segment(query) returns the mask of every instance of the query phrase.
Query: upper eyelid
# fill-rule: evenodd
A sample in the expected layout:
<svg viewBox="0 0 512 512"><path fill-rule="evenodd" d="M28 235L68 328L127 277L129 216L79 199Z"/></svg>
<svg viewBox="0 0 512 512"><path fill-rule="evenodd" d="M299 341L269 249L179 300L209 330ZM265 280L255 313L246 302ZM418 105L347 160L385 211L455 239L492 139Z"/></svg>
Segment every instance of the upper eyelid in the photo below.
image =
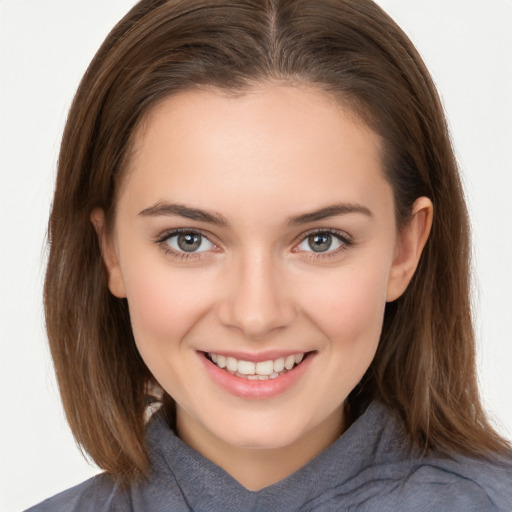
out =
<svg viewBox="0 0 512 512"><path fill-rule="evenodd" d="M292 246L295 247L309 236L319 233L328 233L339 238L346 243L353 244L353 239L351 235L345 231L332 228L311 228L295 237L292 242ZM183 233L196 233L208 239L213 244L217 246L221 244L217 241L217 237L208 231L198 228L171 228L160 233L156 238L156 243L161 243L173 236Z"/></svg>
<svg viewBox="0 0 512 512"><path fill-rule="evenodd" d="M166 230L157 235L156 240L157 243L163 242L169 238L180 234L187 233L192 233L199 234L204 237L208 239L211 243L216 244L216 243L213 239L217 238L212 234L207 231L201 229L195 228L171 228L173 229Z"/></svg>
<svg viewBox="0 0 512 512"><path fill-rule="evenodd" d="M320 229L313 229L301 235L301 238L293 246L292 251L304 258L310 261L315 261L320 262L326 259L335 258L351 248L355 243L352 237L346 232L331 228L325 229L318 228ZM308 237L315 234L321 234L323 233L327 233L334 236L339 239L340 245L338 248L332 249L322 252L317 252L299 249L298 247L307 240Z"/></svg>
<svg viewBox="0 0 512 512"><path fill-rule="evenodd" d="M185 233L189 233L198 234L207 240L215 248L217 248L217 244L200 229L180 228L174 228L163 232L155 240L155 244L169 256L176 260L182 261L185 260L196 260L203 257L207 253L211 251L211 249L204 251L193 251L189 252L176 249L166 242L170 239Z"/></svg>
<svg viewBox="0 0 512 512"><path fill-rule="evenodd" d="M309 236L316 234L327 233L336 236L342 240L346 242L353 243L353 239L351 235L344 231L336 229L330 228L314 228L300 234L295 240L294 243L295 245L303 241Z"/></svg>

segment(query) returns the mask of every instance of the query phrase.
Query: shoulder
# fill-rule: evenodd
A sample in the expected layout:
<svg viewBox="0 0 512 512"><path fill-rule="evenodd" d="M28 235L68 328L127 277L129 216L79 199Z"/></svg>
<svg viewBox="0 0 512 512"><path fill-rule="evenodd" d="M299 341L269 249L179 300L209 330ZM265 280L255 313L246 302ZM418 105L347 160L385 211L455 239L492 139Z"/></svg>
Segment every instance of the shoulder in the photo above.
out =
<svg viewBox="0 0 512 512"><path fill-rule="evenodd" d="M420 455L414 450L402 450L398 447L403 443L405 434L401 423L396 424L396 418L387 424L393 432L387 441L379 442L381 450L376 457L374 468L368 468L374 478L388 480L388 491L390 506L387 510L426 510L502 511L512 512L512 451L505 455L491 455L487 458L475 456L470 457L457 454L448 455L435 452L428 455ZM405 508L401 508L400 504L408 503Z"/></svg>
<svg viewBox="0 0 512 512"><path fill-rule="evenodd" d="M25 512L105 512L111 509L111 505L114 498L118 499L122 497L122 494L119 490L114 480L105 474L100 474L78 485L60 493L30 508Z"/></svg>
<svg viewBox="0 0 512 512"><path fill-rule="evenodd" d="M346 485L331 489L311 510L318 511L340 510L340 505L344 505L342 510L364 512L405 512L414 511L431 512L443 510L454 510L468 512L512 512L512 461L493 462L467 458L444 459L440 458L425 458L416 460L412 459L378 464L366 468Z"/></svg>
<svg viewBox="0 0 512 512"><path fill-rule="evenodd" d="M399 418L380 403L372 403L330 450L327 462L334 467L337 475L333 475L325 492L313 499L304 510L319 512L323 511L393 512L454 510L468 512L512 512L512 454L491 460L467 457L459 455L445 456L438 454L422 455L412 448ZM351 454L350 460L346 461L346 454Z"/></svg>
<svg viewBox="0 0 512 512"><path fill-rule="evenodd" d="M404 464L394 490L390 495L390 503L395 502L394 510L400 510L399 504L407 503L408 507L403 510L463 510L468 512L487 511L499 511L508 512L512 511L512 460L492 461L462 457L455 457L450 459L430 457L417 461L411 461Z"/></svg>

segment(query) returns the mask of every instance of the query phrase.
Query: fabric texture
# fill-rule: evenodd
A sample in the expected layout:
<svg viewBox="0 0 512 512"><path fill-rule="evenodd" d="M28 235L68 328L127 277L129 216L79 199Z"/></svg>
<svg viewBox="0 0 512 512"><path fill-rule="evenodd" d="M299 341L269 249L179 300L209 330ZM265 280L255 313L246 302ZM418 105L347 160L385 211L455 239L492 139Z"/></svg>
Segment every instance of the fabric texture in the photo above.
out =
<svg viewBox="0 0 512 512"><path fill-rule="evenodd" d="M152 461L152 474L147 482L121 490L109 476L102 474L30 508L28 512L249 512L290 511L313 512L364 512L457 511L472 512L491 511L512 512L512 459L491 462L467 458L415 457L406 449L406 442L400 424L384 406L374 402L336 442L299 470L288 477L259 491L248 491L222 469L183 443L170 429L161 414L156 413L148 425L148 440Z"/></svg>

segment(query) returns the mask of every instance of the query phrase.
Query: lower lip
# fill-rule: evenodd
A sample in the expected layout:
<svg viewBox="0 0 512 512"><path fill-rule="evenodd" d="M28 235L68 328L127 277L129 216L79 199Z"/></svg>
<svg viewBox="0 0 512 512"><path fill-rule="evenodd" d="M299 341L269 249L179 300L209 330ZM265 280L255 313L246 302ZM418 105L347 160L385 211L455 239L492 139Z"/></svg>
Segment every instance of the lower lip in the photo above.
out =
<svg viewBox="0 0 512 512"><path fill-rule="evenodd" d="M314 353L308 353L301 363L285 373L273 379L261 380L252 380L238 377L220 368L209 360L203 352L199 353L206 370L214 382L227 391L232 394L239 397L251 399L266 399L275 397L283 393L293 386L303 375L307 370L314 358Z"/></svg>

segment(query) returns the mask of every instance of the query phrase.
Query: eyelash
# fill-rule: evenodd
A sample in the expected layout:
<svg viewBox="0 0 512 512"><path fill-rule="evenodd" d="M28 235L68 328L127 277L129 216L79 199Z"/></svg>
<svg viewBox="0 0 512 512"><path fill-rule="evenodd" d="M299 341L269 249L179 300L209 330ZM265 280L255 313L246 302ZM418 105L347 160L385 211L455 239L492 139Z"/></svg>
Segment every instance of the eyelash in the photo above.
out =
<svg viewBox="0 0 512 512"><path fill-rule="evenodd" d="M295 243L292 252L297 253L301 253L303 258L319 260L332 258L338 255L354 245L352 238L345 233L331 228L313 229L305 233L301 234ZM164 253L179 261L191 259L198 259L207 251L195 252L183 252L177 251L171 248L168 243L169 239L182 234L195 234L205 238L214 246L216 247L215 243L211 241L209 235L200 230L181 228L166 232L159 236L156 242ZM332 236L338 240L342 245L338 248L326 252L302 251L296 248L311 236L317 234L327 234Z"/></svg>
<svg viewBox="0 0 512 512"><path fill-rule="evenodd" d="M179 228L163 233L156 241L160 248L168 255L179 261L191 259L198 259L202 256L204 251L198 252L182 252L174 250L169 246L168 241L172 238L181 234L188 234L199 235L207 240L214 246L216 245L210 240L210 236L199 230L195 229Z"/></svg>
<svg viewBox="0 0 512 512"><path fill-rule="evenodd" d="M331 228L317 228L302 234L301 235L298 241L294 246L293 252L300 252L304 258L318 260L334 258L355 244L353 240L347 233ZM332 236L338 240L341 244L339 248L325 252L303 251L298 250L297 246L304 242L311 236L317 234L327 234Z"/></svg>

